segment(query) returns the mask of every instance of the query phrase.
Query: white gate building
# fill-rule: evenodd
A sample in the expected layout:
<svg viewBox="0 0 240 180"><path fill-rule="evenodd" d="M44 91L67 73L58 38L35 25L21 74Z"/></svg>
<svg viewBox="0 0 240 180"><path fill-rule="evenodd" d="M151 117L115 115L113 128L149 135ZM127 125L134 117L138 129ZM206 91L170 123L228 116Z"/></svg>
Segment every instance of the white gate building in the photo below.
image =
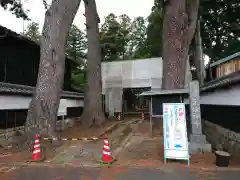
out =
<svg viewBox="0 0 240 180"><path fill-rule="evenodd" d="M122 96L124 88L145 88L149 87L153 90L156 89L160 89L162 84L162 66L163 62L161 57L157 58L143 59L106 62L102 62L101 66L102 68L102 92L105 97L105 106L106 112L112 113L117 112L122 112ZM186 83L185 87L187 88L188 82L191 78L189 64L186 73Z"/></svg>

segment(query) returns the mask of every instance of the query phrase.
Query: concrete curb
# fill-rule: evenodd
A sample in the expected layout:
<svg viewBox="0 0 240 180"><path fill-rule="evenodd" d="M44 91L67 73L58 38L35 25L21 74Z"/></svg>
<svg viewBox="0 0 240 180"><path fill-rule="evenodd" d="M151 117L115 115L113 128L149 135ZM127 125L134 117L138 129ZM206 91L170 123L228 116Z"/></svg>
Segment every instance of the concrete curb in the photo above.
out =
<svg viewBox="0 0 240 180"><path fill-rule="evenodd" d="M114 130L119 126L120 122L109 126L102 132L97 136L100 137L108 133L113 131Z"/></svg>
<svg viewBox="0 0 240 180"><path fill-rule="evenodd" d="M119 147L115 150L114 151L113 153L116 158L121 151L122 150L124 149L131 138L132 138L133 134L132 131L129 135L124 138Z"/></svg>
<svg viewBox="0 0 240 180"><path fill-rule="evenodd" d="M131 138L132 138L134 134L135 133L131 132L128 134L129 135L125 137L122 141L119 147L113 151L114 156L117 158L117 157L120 152L120 151L124 149ZM141 123L141 120L137 119L138 120L133 120L130 124L129 122L129 126L131 124Z"/></svg>
<svg viewBox="0 0 240 180"><path fill-rule="evenodd" d="M119 122L113 125L111 125L104 130L103 132L99 134L99 138L100 137L115 130L116 128L117 130L117 127L121 124L128 122L126 121L119 121ZM132 124L137 123L137 122L141 120L140 119L135 119L137 120L132 120L132 122L128 124Z"/></svg>

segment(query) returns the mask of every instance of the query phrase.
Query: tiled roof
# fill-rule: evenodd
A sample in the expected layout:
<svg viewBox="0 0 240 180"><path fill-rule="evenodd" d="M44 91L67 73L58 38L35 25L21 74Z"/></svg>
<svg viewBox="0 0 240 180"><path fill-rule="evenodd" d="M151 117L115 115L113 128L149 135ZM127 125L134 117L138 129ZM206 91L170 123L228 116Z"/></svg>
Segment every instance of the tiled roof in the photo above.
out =
<svg viewBox="0 0 240 180"><path fill-rule="evenodd" d="M214 80L207 83L206 83L200 87L201 92L209 91L220 88L226 87L230 85L235 84L240 82L240 71L233 73L226 76L224 76ZM160 89L158 90L146 91L140 94L140 96L148 96L155 95L172 94L183 94L188 93L188 89L170 90L166 90L164 91Z"/></svg>
<svg viewBox="0 0 240 180"><path fill-rule="evenodd" d="M27 43L31 45L31 46L35 46L39 48L40 48L40 47L39 43L35 42L28 38L24 36L13 31L12 30L0 25L0 34L1 38L6 38L11 37L17 39L15 40L19 40L23 42L23 43ZM67 60L71 60L71 62L73 62L77 64L82 63L77 61L78 60L74 60L67 56L67 54L65 54Z"/></svg>
<svg viewBox="0 0 240 180"><path fill-rule="evenodd" d="M217 61L211 64L210 67L213 67L218 65L229 61L238 57L240 57L240 52L237 52L233 54L224 58Z"/></svg>
<svg viewBox="0 0 240 180"><path fill-rule="evenodd" d="M35 87L28 86L15 84L8 83L4 83L0 82L0 93L18 94L32 95L34 91ZM62 97L69 98L84 98L84 94L82 93L73 92L69 91L63 91L62 96Z"/></svg>
<svg viewBox="0 0 240 180"><path fill-rule="evenodd" d="M188 93L188 89L184 89L168 90L163 90L159 89L155 90L145 91L138 95L141 96L145 96L160 95L167 95L172 94L170 95L175 94L186 94Z"/></svg>
<svg viewBox="0 0 240 180"><path fill-rule="evenodd" d="M235 72L225 76L223 76L214 80L204 84L204 85L200 87L201 91L206 91L218 88L225 87L232 84L239 83L240 81L240 71L236 71L238 72Z"/></svg>

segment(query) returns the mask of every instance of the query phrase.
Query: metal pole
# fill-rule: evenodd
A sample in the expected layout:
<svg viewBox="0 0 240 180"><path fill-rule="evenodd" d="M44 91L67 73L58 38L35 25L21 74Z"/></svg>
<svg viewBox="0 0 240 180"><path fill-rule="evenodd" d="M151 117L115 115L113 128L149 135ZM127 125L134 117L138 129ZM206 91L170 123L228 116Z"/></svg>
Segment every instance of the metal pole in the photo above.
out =
<svg viewBox="0 0 240 180"><path fill-rule="evenodd" d="M5 116L5 123L6 121L5 128L5 138L7 141L8 135L8 111L6 111Z"/></svg>
<svg viewBox="0 0 240 180"><path fill-rule="evenodd" d="M152 129L153 128L152 125L152 96L150 99L150 105L149 103L150 110L149 108L150 120L150 136L153 136Z"/></svg>
<svg viewBox="0 0 240 180"><path fill-rule="evenodd" d="M62 130L64 130L65 126L64 114L62 117Z"/></svg>
<svg viewBox="0 0 240 180"><path fill-rule="evenodd" d="M7 80L7 60L9 60L5 57L4 56L4 61L5 59L4 64L5 62L4 67L4 82L8 81Z"/></svg>
<svg viewBox="0 0 240 180"><path fill-rule="evenodd" d="M16 112L14 112L14 131L16 131Z"/></svg>

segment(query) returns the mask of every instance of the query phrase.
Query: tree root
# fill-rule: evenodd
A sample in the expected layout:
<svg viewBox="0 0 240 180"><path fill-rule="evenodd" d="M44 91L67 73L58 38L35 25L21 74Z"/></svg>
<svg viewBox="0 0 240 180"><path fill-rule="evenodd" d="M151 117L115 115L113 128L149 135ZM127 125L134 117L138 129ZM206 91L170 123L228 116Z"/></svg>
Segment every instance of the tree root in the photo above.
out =
<svg viewBox="0 0 240 180"><path fill-rule="evenodd" d="M22 136L14 136L12 139L12 143L11 141L12 146L12 150L15 151L21 151L26 150L31 151L33 150L33 146L36 134L37 135L43 135L41 136L40 137L40 143L44 143L44 145L51 149L55 149L63 144L62 143L60 140L48 141L47 143L42 141L41 142L41 137L47 137L54 138L58 137L54 134L56 133L41 133L42 131L38 128L34 128L29 131L25 132Z"/></svg>
<svg viewBox="0 0 240 180"><path fill-rule="evenodd" d="M104 112L95 113L88 111L84 111L81 117L82 125L85 127L90 128L96 126L94 127L101 128L102 126L102 124L106 119L103 113Z"/></svg>

